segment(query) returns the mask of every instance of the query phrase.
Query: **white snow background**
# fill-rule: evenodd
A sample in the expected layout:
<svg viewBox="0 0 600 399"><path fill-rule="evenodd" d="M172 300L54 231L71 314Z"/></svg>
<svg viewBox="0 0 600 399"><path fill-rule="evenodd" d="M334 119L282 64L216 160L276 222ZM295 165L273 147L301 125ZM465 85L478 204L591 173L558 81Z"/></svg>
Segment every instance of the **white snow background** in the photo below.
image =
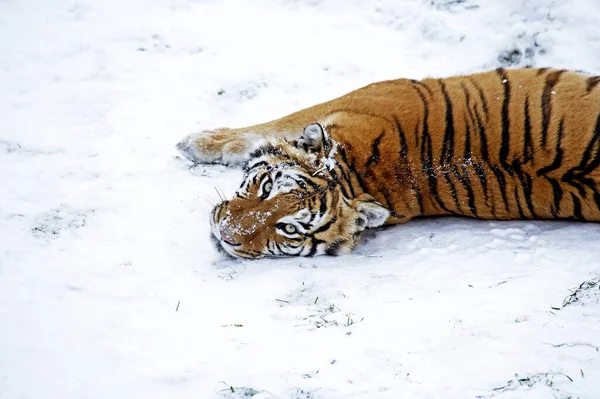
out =
<svg viewBox="0 0 600 399"><path fill-rule="evenodd" d="M209 241L209 211L218 199L215 184L229 197L241 181L240 171L206 165L192 169L179 158L173 146L187 133L205 128L246 125L266 121L340 95L374 81L399 77L420 78L528 65L562 67L600 74L600 3L594 0L378 0L1 0L0 5L0 398L281 398L600 398L600 225L569 222L494 222L452 218L427 219L372 232L350 256L244 261L225 260Z"/></svg>

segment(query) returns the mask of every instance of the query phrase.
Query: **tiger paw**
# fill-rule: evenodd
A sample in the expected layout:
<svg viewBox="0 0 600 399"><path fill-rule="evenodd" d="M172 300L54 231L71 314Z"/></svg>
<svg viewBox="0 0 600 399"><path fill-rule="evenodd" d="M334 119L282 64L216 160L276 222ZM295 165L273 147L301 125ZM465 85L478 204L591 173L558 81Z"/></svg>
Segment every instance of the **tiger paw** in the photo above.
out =
<svg viewBox="0 0 600 399"><path fill-rule="evenodd" d="M205 131L190 134L177 144L176 147L186 158L197 164L215 164L234 165L243 163L248 157L250 145L246 140L238 135L234 136L229 129L216 129L218 130Z"/></svg>

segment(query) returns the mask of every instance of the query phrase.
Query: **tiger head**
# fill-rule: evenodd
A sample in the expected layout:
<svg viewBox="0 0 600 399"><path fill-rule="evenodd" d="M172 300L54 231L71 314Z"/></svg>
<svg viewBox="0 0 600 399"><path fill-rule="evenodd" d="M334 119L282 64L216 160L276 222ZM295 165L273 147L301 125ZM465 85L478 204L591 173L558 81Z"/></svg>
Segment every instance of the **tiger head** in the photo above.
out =
<svg viewBox="0 0 600 399"><path fill-rule="evenodd" d="M364 193L350 199L347 192L341 188L339 177L344 173L335 159L337 145L320 125L315 123L306 127L300 139L296 141L274 140L268 142L253 152L245 166L243 181L233 199L218 204L211 213L211 228L214 240L229 254L241 258L254 258L284 256L311 256L323 254L336 255L350 252L359 242L360 234L367 228L380 226L388 219L390 212L380 204L371 195Z"/></svg>

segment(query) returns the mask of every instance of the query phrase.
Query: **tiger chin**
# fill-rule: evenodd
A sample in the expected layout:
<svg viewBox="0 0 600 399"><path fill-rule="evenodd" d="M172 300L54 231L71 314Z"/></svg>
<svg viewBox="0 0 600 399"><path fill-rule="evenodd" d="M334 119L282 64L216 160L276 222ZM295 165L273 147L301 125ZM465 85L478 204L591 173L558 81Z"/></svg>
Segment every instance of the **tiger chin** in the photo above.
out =
<svg viewBox="0 0 600 399"><path fill-rule="evenodd" d="M178 150L195 163L217 163L243 166L245 178L233 198L216 206L210 215L211 230L215 240L230 255L241 258L348 254L359 242L364 229L407 222L415 217L453 215L492 220L568 219L600 222L600 77L562 70L529 68L513 70L499 69L479 74L421 81L402 79L375 83L328 102L316 105L271 122L237 129L222 128L189 135L177 145Z"/></svg>

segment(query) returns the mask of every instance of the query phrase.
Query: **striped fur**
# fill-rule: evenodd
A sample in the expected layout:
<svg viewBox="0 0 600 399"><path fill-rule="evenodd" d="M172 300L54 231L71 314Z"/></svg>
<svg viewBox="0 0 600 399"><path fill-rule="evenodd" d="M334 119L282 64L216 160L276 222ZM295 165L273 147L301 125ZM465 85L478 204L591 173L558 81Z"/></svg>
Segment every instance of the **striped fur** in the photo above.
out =
<svg viewBox="0 0 600 399"><path fill-rule="evenodd" d="M317 249L295 251L300 255L346 252L355 246L364 227L358 227L353 219L369 219L359 205L383 206L388 211L386 224L402 223L419 216L458 215L484 219L569 219L600 222L600 94L599 77L555 69L498 70L474 75L418 81L404 79L375 83L336 99L265 124L238 129L219 129L189 136L178 146L186 155L198 162L232 163L250 160L248 166L260 159L266 167L277 168L281 161L304 184L268 199L245 199L243 194L220 207L227 209L228 217L252 220L251 213L273 205L270 200L279 200L282 218L306 209L312 213L325 200L328 216L313 226L316 230L333 218L337 220L319 233ZM319 146L307 145L305 127L316 122L325 134ZM235 240L263 256L292 253L261 248L262 241L257 246L249 245L250 236L237 235ZM260 227L271 240L280 234L267 224ZM256 189L255 178L248 174L244 184L252 191ZM312 205L300 199L317 191ZM322 232L332 228L336 232L327 238ZM222 232L217 225L216 236L222 238ZM222 222L216 217L213 224Z"/></svg>

